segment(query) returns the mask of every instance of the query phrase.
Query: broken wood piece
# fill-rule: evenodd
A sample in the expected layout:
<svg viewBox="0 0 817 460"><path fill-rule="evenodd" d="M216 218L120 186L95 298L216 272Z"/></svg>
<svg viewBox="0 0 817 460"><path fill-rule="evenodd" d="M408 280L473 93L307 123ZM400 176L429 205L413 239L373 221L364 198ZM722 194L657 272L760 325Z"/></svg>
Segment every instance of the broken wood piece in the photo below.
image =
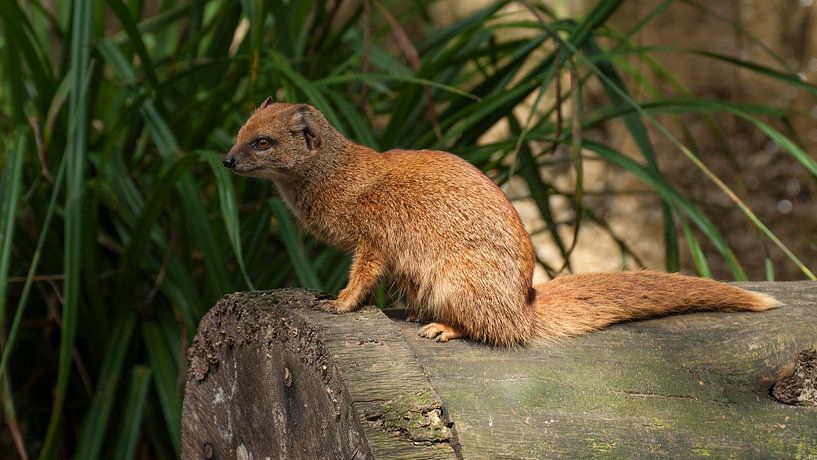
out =
<svg viewBox="0 0 817 460"><path fill-rule="evenodd" d="M772 396L777 400L785 404L817 406L817 350L810 348L801 351L793 362L784 367L779 380L772 388Z"/></svg>

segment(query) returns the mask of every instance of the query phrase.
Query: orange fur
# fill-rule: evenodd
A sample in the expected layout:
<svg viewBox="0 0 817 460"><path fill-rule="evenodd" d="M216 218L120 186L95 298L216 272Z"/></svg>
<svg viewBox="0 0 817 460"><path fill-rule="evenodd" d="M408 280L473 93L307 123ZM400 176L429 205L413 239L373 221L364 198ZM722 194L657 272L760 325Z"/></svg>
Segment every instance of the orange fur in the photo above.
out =
<svg viewBox="0 0 817 460"><path fill-rule="evenodd" d="M556 338L594 331L612 323L674 312L697 310L763 310L780 305L774 299L711 280L649 271L565 276L532 288L534 261L530 239L511 203L498 187L475 167L447 152L398 150L379 153L345 139L313 106L275 103L266 101L238 132L236 143L225 158L225 164L239 174L271 179L301 226L327 243L355 252L348 285L325 309L339 313L356 310L383 277L388 276L405 295L418 320L434 322L421 329L420 335L442 341L462 337L500 346L522 345L538 338ZM274 141L269 149L257 149L260 137Z"/></svg>

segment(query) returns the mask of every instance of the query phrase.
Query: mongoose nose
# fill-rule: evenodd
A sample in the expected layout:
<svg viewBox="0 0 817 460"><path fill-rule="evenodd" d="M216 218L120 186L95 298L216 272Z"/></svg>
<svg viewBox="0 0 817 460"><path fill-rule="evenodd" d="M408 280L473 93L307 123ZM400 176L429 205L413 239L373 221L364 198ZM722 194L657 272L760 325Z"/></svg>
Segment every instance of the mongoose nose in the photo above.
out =
<svg viewBox="0 0 817 460"><path fill-rule="evenodd" d="M224 166L231 169L235 166L236 162L237 161L235 157L231 155L229 155L224 158L223 163Z"/></svg>

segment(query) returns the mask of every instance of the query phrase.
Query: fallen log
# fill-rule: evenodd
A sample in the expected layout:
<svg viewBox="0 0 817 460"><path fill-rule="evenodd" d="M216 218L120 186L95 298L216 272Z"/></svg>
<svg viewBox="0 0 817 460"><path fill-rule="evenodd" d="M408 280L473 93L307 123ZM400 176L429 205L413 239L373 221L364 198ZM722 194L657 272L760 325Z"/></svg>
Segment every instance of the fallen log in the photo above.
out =
<svg viewBox="0 0 817 460"><path fill-rule="evenodd" d="M814 383L807 382L814 366L792 363L800 351L817 346L817 282L790 283L750 283L746 287L774 295L787 306L765 313L693 313L624 324L557 344L535 345L519 350L501 350L461 340L442 344L415 336L419 324L403 321L399 309L384 313L371 306L347 315L333 315L315 309L321 297L313 292L295 289L228 294L203 319L188 354L189 363L182 419L182 458L536 458L560 456L817 457L817 407L807 405ZM786 405L772 398L772 387L780 380L779 392L802 406Z"/></svg>

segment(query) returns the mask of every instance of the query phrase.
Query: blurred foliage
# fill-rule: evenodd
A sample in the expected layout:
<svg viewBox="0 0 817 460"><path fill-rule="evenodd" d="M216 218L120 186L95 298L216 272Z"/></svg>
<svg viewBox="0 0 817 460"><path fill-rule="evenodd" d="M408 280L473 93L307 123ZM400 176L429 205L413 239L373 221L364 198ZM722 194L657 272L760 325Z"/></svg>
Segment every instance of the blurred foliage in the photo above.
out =
<svg viewBox="0 0 817 460"><path fill-rule="evenodd" d="M692 97L668 98L653 88L636 102L627 87L648 84L632 61L639 62L683 91L652 56L656 52L692 52L791 84L814 96L817 90L793 73L707 52L640 48L630 38L671 2L663 2L630 31L615 31L606 24L622 2L599 0L582 18L565 18L534 2L498 2L445 26L432 23L428 1L252 1L4 1L0 2L0 121L3 171L0 188L0 308L2 401L7 430L0 443L41 458L173 458L178 451L186 350L200 318L217 299L230 291L296 285L336 292L344 284L349 257L301 235L270 184L228 176L219 162L249 111L266 97L312 103L349 137L375 148L439 148L463 156L501 183L516 175L524 182L564 260L564 267L545 267L552 274L568 269L572 244L562 240L551 207L554 197L565 197L574 204L577 231L581 221L606 222L583 204L582 165L590 152L640 178L662 198L667 269L677 270L680 250L687 248L701 274L708 275L707 257L723 257L736 279L746 278L743 268L708 214L671 184L659 170L646 125L670 139L704 174L709 170L655 117L726 112L753 124L817 177L817 163L790 137L774 128L786 114L777 107L731 104ZM623 122L638 147L637 157L581 135L613 120ZM722 182L720 186L758 228L811 278L811 274ZM544 178L543 169L568 166L576 177L574 189L562 191ZM509 135L482 142L485 131L501 121L509 127ZM585 102L588 86L607 96L591 106ZM706 238L719 252L705 257L696 238ZM533 14L510 14L508 4Z"/></svg>

